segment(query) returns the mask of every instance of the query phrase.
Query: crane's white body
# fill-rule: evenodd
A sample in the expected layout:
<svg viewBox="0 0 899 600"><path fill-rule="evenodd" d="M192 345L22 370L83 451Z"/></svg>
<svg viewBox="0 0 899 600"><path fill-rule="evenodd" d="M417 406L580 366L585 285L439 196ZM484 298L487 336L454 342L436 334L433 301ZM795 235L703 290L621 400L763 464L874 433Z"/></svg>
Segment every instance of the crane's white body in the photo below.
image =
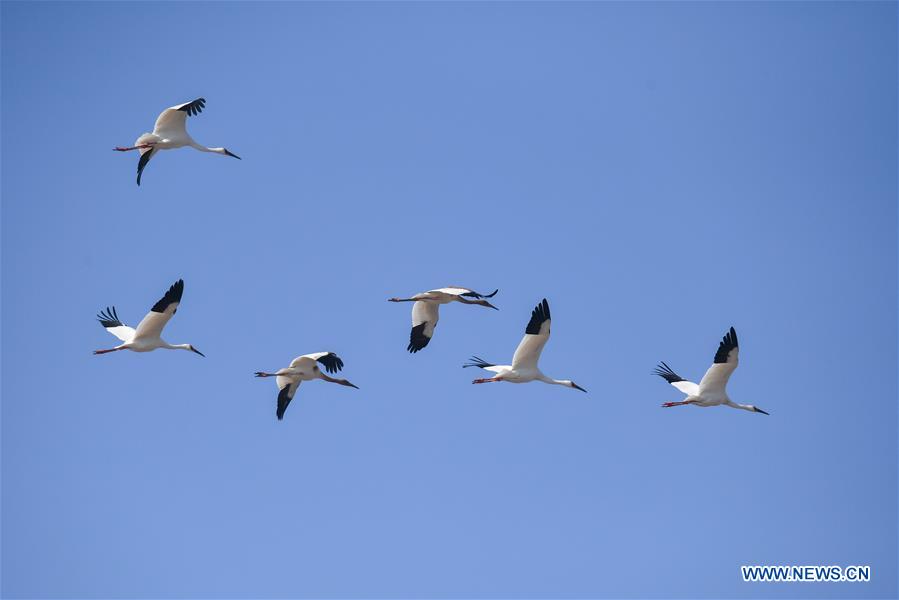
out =
<svg viewBox="0 0 899 600"><path fill-rule="evenodd" d="M723 337L715 356L713 364L706 372L699 384L684 379L675 373L664 361L658 365L654 373L662 377L674 387L687 396L682 402L668 402L661 406L670 407L690 404L701 407L708 407L725 405L730 407L764 414L768 413L752 405L735 403L728 396L726 387L730 377L738 366L739 348L737 336L735 330L732 326L728 333Z"/></svg>
<svg viewBox="0 0 899 600"><path fill-rule="evenodd" d="M153 131L142 134L135 142L135 146L151 144L158 149L174 149L186 146L191 146L201 151L208 152L213 150L199 144L187 133L186 126L188 112L182 109L192 103L185 103L165 109L157 118ZM205 101L204 99L198 99L192 102Z"/></svg>
<svg viewBox="0 0 899 600"><path fill-rule="evenodd" d="M346 380L329 377L322 369L334 374L343 368L343 361L335 354L331 352L319 352L299 356L294 359L288 367L280 369L274 373L256 372L256 377L276 377L275 381L279 390L278 403L276 413L278 420L281 420L289 404L293 398L300 384L304 381L319 379L358 389L358 387Z"/></svg>
<svg viewBox="0 0 899 600"><path fill-rule="evenodd" d="M481 294L470 289L451 286L427 291L415 295L409 298L390 298L390 302L414 302L412 310L412 330L410 334L410 340L407 350L411 353L415 353L427 346L433 336L439 317L439 305L457 302L465 304L475 304L496 309L486 299L494 296L499 290L496 290L490 294Z"/></svg>
<svg viewBox="0 0 899 600"><path fill-rule="evenodd" d="M533 381L540 381L548 384L561 385L587 392L571 380L559 380L548 377L539 368L537 364L550 335L551 320L548 303L545 298L533 311L525 333L514 354L511 365L497 365L488 363L482 359L475 357L463 367L478 367L497 374L494 377L474 380L473 383L484 383L502 381L513 383L527 383Z"/></svg>
<svg viewBox="0 0 899 600"><path fill-rule="evenodd" d="M137 182L140 186L142 173L148 162L161 150L175 149L188 146L202 152L207 152L241 158L222 147L206 147L196 142L188 133L186 127L187 116L199 114L205 106L205 98L199 98L195 100L165 109L158 117L155 123L153 132L147 132L138 137L133 146L125 148L119 147L114 149L120 151L138 150L140 154Z"/></svg>
<svg viewBox="0 0 899 600"><path fill-rule="evenodd" d="M136 329L126 325L119 320L115 307L109 308L99 314L98 319L107 331L124 343L110 349L94 351L96 355L121 350L128 350L136 352L148 352L159 348L188 350L203 355L190 344L170 344L161 338L161 333L166 325L177 311L183 292L183 280L179 279L153 307L141 321Z"/></svg>

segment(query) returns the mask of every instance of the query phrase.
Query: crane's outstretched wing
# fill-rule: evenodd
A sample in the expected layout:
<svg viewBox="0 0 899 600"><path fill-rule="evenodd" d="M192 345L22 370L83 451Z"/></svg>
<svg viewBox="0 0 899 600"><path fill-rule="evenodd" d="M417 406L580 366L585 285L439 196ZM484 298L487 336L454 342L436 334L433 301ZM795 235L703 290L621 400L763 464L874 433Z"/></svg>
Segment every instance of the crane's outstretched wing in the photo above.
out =
<svg viewBox="0 0 899 600"><path fill-rule="evenodd" d="M477 299L491 298L498 293L498 288L489 294L482 294L470 289L459 286L449 286L449 287L437 289L432 291L462 296Z"/></svg>
<svg viewBox="0 0 899 600"><path fill-rule="evenodd" d="M300 380L294 380L290 378L278 376L276 380L279 387L279 393L277 403L276 415L278 420L282 420L285 412L287 408L294 396L301 382Z"/></svg>
<svg viewBox="0 0 899 600"><path fill-rule="evenodd" d="M535 308L526 329L525 335L517 348L513 357L512 370L525 369L532 369L536 368L540 355L550 335L550 326L551 320L550 311L547 300L545 298Z"/></svg>
<svg viewBox="0 0 899 600"><path fill-rule="evenodd" d="M114 305L112 308L107 307L105 311L101 311L96 317L105 329L123 342L130 342L134 337L135 331L132 327L124 325L118 317Z"/></svg>
<svg viewBox="0 0 899 600"><path fill-rule="evenodd" d="M716 393L723 393L729 378L738 365L738 359L739 349L737 335L732 326L729 331L723 338L715 355L713 364L706 372L699 384L699 394Z"/></svg>
<svg viewBox="0 0 899 600"><path fill-rule="evenodd" d="M335 373L341 370L344 365L343 361L333 352L321 352L308 355L306 355L321 364L327 373Z"/></svg>
<svg viewBox="0 0 899 600"><path fill-rule="evenodd" d="M412 313L412 322L413 326L410 335L410 341L406 349L411 353L415 353L427 346L433 336L434 330L439 319L439 304L427 301L416 301L413 306Z"/></svg>
<svg viewBox="0 0 899 600"><path fill-rule="evenodd" d="M664 362L660 362L653 373L663 378L674 387L683 393L689 396L694 395L698 395L699 387L696 383L688 381L678 375Z"/></svg>
<svg viewBox="0 0 899 600"><path fill-rule="evenodd" d="M155 124L153 133L164 138L169 138L182 136L186 135L186 119L188 115L192 116L200 113L205 107L205 98L199 98L192 101L168 108L161 113L158 117Z"/></svg>
<svg viewBox="0 0 899 600"><path fill-rule="evenodd" d="M143 148L139 149L140 157L137 169L137 185L140 186L143 171L152 157L158 153L158 149L154 147L149 148Z"/></svg>
<svg viewBox="0 0 899 600"><path fill-rule="evenodd" d="M162 298L154 304L150 311L141 321L137 327L135 337L145 337L154 338L159 337L164 327L175 313L182 297L184 285L184 281L180 279L173 284Z"/></svg>
<svg viewBox="0 0 899 600"><path fill-rule="evenodd" d="M334 373L341 370L344 365L343 361L335 354L331 352L319 352L299 356L292 360L290 364L290 369L295 369L301 372L311 374L315 366L316 362L320 363L328 373Z"/></svg>

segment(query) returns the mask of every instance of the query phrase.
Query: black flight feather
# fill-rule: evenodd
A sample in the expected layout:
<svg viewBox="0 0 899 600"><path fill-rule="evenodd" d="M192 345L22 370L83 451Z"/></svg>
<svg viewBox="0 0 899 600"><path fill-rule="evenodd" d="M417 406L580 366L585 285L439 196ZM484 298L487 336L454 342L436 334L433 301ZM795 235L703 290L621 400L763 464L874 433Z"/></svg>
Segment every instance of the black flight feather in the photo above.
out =
<svg viewBox="0 0 899 600"><path fill-rule="evenodd" d="M463 368L472 367L484 368L488 367L495 366L494 364L488 362L481 358L476 356L472 356L469 360L469 362L463 365Z"/></svg>
<svg viewBox="0 0 899 600"><path fill-rule="evenodd" d="M202 112L205 107L205 102L206 102L204 98L199 98L186 104L177 110L185 112L190 116L194 116Z"/></svg>
<svg viewBox="0 0 899 600"><path fill-rule="evenodd" d="M335 373L341 370L344 365L343 361L335 354L332 352L324 356L323 356L316 360L325 367L326 372L331 373Z"/></svg>
<svg viewBox="0 0 899 600"><path fill-rule="evenodd" d="M137 169L137 185L140 186L141 181L142 173L144 169L147 165L152 156L157 152L156 148L150 148L149 150L143 153L140 157Z"/></svg>
<svg viewBox="0 0 899 600"><path fill-rule="evenodd" d="M97 316L97 318L103 327L106 328L124 326L118 317L114 306L111 308L107 306L105 311L101 311Z"/></svg>
<svg viewBox="0 0 899 600"><path fill-rule="evenodd" d="M285 412L292 399L292 398L289 394L291 383L282 388L279 393L276 414L278 420L282 420Z"/></svg>
<svg viewBox="0 0 899 600"><path fill-rule="evenodd" d="M545 321L550 320L550 311L547 300L544 298L541 303L536 306L532 312L531 318L526 328L526 334L536 335L540 333L541 326Z"/></svg>
<svg viewBox="0 0 899 600"><path fill-rule="evenodd" d="M179 303L182 297L184 287L184 283L182 279L180 279L172 285L166 293L159 301L155 303L151 309L152 312L163 313L171 303Z"/></svg>
<svg viewBox="0 0 899 600"><path fill-rule="evenodd" d="M732 326L728 333L724 335L722 340L716 353L713 362L717 364L727 363L728 355L733 349L738 348L737 334Z"/></svg>
<svg viewBox="0 0 899 600"><path fill-rule="evenodd" d="M481 294L477 292L473 291L461 294L462 296L467 297L478 299L491 298L497 294L498 290L497 288L493 293L487 294Z"/></svg>
<svg viewBox="0 0 899 600"><path fill-rule="evenodd" d="M685 380L674 372L665 362L661 362L655 369L653 373L665 379L670 384L671 384Z"/></svg>
<svg viewBox="0 0 899 600"><path fill-rule="evenodd" d="M411 353L415 353L421 350L428 345L430 338L423 334L426 323L422 323L412 328L410 336L410 341L406 349Z"/></svg>

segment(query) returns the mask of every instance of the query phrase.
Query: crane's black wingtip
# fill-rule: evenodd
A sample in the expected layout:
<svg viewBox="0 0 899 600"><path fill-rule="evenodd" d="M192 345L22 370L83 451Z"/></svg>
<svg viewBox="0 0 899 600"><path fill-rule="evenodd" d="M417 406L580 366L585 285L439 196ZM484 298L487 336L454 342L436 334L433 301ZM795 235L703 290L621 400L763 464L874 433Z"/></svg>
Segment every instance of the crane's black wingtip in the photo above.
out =
<svg viewBox="0 0 899 600"><path fill-rule="evenodd" d="M152 312L163 313L169 305L180 302L183 295L184 285L183 279L179 279L173 284L165 294L151 309Z"/></svg>
<svg viewBox="0 0 899 600"><path fill-rule="evenodd" d="M289 384L280 390L277 400L276 416L279 421L282 420L285 413L292 399L290 392L290 386Z"/></svg>
<svg viewBox="0 0 899 600"><path fill-rule="evenodd" d="M723 336L715 355L713 362L717 364L727 363L731 352L739 347L737 335L734 327L730 327L729 331Z"/></svg>
<svg viewBox="0 0 899 600"><path fill-rule="evenodd" d="M685 380L677 374L662 360L651 373L661 377L671 384Z"/></svg>
<svg viewBox="0 0 899 600"><path fill-rule="evenodd" d="M410 334L410 340L407 346L407 351L413 354L416 353L426 347L430 343L431 338L424 334L424 331L426 323L420 323L420 324L412 328Z"/></svg>
<svg viewBox="0 0 899 600"><path fill-rule="evenodd" d="M533 309L531 318L526 328L526 334L536 335L540 333L541 327L544 322L550 320L550 311L547 299L545 298Z"/></svg>
<svg viewBox="0 0 899 600"><path fill-rule="evenodd" d="M330 352L316 360L325 368L327 373L335 373L341 370L344 366L344 362L333 352Z"/></svg>
<svg viewBox="0 0 899 600"><path fill-rule="evenodd" d="M490 363L481 358L477 356L472 356L467 363L462 365L463 368L472 367L484 368L494 366L496 366L492 363Z"/></svg>
<svg viewBox="0 0 899 600"><path fill-rule="evenodd" d="M202 112L205 107L206 102L205 98L198 98L194 100L185 104L177 110L187 113L187 115L192 116L196 115Z"/></svg>
<svg viewBox="0 0 899 600"><path fill-rule="evenodd" d="M114 306L110 308L107 306L105 310L97 314L97 319L104 328L116 327L125 325L120 320Z"/></svg>

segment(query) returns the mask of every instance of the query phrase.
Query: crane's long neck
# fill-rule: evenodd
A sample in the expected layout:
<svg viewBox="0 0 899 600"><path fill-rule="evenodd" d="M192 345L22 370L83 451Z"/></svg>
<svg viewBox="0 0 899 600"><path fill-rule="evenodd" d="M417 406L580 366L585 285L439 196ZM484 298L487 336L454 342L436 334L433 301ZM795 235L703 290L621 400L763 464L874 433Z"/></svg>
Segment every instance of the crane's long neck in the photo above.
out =
<svg viewBox="0 0 899 600"><path fill-rule="evenodd" d="M175 350L179 349L186 350L192 350L190 344L170 344L166 342L163 342L163 348Z"/></svg>
<svg viewBox="0 0 899 600"><path fill-rule="evenodd" d="M561 385L567 387L578 390L583 392L587 392L587 390L579 386L570 380L558 380L550 378L545 376L541 373L537 378L539 380L549 384Z"/></svg>
<svg viewBox="0 0 899 600"><path fill-rule="evenodd" d="M342 385L350 387L359 388L347 380L343 379L333 378L321 371L318 370L319 378L332 383L336 383Z"/></svg>
<svg viewBox="0 0 899 600"><path fill-rule="evenodd" d="M566 386L570 383L566 380L558 380L550 378L546 376L541 373L537 378L539 380L545 383L550 384L561 385Z"/></svg>
<svg viewBox="0 0 899 600"><path fill-rule="evenodd" d="M199 151L203 152L216 153L226 155L226 151L225 148L206 147L198 143L193 140L189 144L189 145Z"/></svg>
<svg viewBox="0 0 899 600"><path fill-rule="evenodd" d="M733 408L746 410L751 412L755 412L755 407L751 405L741 404L736 403L728 400L724 403Z"/></svg>

